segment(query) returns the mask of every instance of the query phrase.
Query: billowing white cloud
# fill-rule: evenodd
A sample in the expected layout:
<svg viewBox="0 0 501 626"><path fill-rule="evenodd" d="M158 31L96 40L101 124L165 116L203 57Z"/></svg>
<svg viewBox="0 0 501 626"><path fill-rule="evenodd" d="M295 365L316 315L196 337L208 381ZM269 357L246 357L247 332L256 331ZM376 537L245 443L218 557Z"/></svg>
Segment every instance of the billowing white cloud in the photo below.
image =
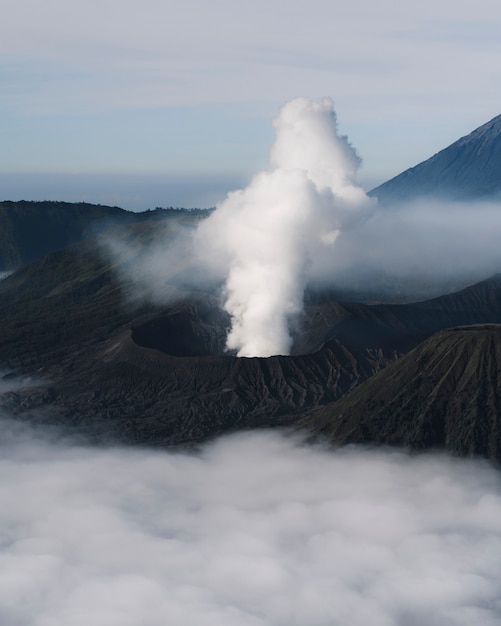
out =
<svg viewBox="0 0 501 626"><path fill-rule="evenodd" d="M48 440L41 431L24 431L4 419L0 449L0 619L3 626L125 626L173 624L219 626L411 626L493 626L500 623L501 482L498 471L479 461L452 459L440 454L412 456L396 451L374 451L352 448L334 451L300 444L297 440L277 433L242 434L222 439L189 456L157 450L89 447Z"/></svg>
<svg viewBox="0 0 501 626"><path fill-rule="evenodd" d="M374 203L356 183L356 173L361 160L345 138L339 135L332 101L328 98L316 102L300 97L284 105L274 123L276 138L271 148L268 169L256 175L245 189L230 193L224 202L218 204L215 212L199 225L196 246L209 264L224 265L227 275L224 293L224 307L231 316L232 324L227 343L229 349L236 349L239 356L269 356L275 354L288 354L292 341L288 326L290 319L301 312L310 259L316 248L333 244L343 229L364 219Z"/></svg>
<svg viewBox="0 0 501 626"><path fill-rule="evenodd" d="M229 193L208 218L200 222L197 232L167 225L163 239L160 225L156 241L135 250L126 242L110 239L107 248L123 280L131 284L130 294L164 303L185 296L166 284L176 273L183 276L183 287L213 290L217 282L224 282L222 305L231 317L232 326L226 346L241 356L266 356L289 353L292 342L290 328L303 309L303 295L306 285L316 283L368 293L381 293L392 279L417 279L420 285L419 298L483 279L501 270L501 250L499 246L501 215L499 202L461 202L427 199L390 207L377 206L356 183L356 175L361 160L346 138L339 135L332 101L328 97L316 102L303 97L285 104L274 122L276 137L271 149L268 168L254 176L246 188ZM411 296L414 282L404 295Z"/></svg>

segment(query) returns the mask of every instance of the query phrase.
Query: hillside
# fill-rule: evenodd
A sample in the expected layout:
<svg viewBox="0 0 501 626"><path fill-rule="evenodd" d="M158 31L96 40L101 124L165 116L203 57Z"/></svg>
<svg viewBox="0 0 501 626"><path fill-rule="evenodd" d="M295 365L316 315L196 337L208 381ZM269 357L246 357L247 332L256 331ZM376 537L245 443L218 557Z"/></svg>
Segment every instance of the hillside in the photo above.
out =
<svg viewBox="0 0 501 626"><path fill-rule="evenodd" d="M242 428L263 427L293 423L302 412L337 400L439 329L458 324L501 322L501 275L457 293L421 303L401 305L371 305L334 301L329 294L310 294L292 357L240 359L224 353L225 332L229 321L216 296L202 291L180 292L175 287L186 268L185 258L165 270L165 291L174 297L170 304L156 305L135 299L134 286L119 281L120 265L103 259L96 239L50 254L26 266L0 282L0 367L36 376L37 385L2 396L1 402L21 418L43 420L82 430L99 441L109 438L159 445L193 445L216 434ZM149 222L123 228L122 234L130 241L150 242L159 229ZM134 267L133 256L122 263Z"/></svg>
<svg viewBox="0 0 501 626"><path fill-rule="evenodd" d="M294 358L240 359L222 354L228 320L215 297L202 292L184 293L182 299L164 306L134 302L133 293L117 279L116 269L100 258L97 244L90 242L55 252L25 267L0 283L0 343L1 367L36 375L40 385L5 396L1 402L15 413L30 419L41 419L42 414L50 421L81 429L100 440L112 437L127 441L169 445L192 444L219 433L241 427L266 426L283 423L300 408L335 399L379 369L383 362L379 356L366 353L354 354L334 340L317 353ZM171 268L171 277L174 281L183 261L178 268ZM156 229L146 224L147 233Z"/></svg>
<svg viewBox="0 0 501 626"><path fill-rule="evenodd" d="M136 213L119 208L85 203L73 203L48 201L42 202L18 201L20 202L0 201L0 272L16 269L55 250L61 250L88 237L92 236L112 225L133 223L177 217L181 214L188 214L194 217L198 212L169 209L160 209Z"/></svg>
<svg viewBox="0 0 501 626"><path fill-rule="evenodd" d="M500 461L501 457L501 325L475 325L445 330L433 336L415 349L395 362L334 404L316 409L300 422L300 426L337 444L356 443L405 446L415 449L442 448L459 455L479 455Z"/></svg>
<svg viewBox="0 0 501 626"><path fill-rule="evenodd" d="M430 196L458 200L495 199L501 195L501 114L490 121L463 137L425 161L409 169L370 191L369 195L377 198L381 204L390 204Z"/></svg>

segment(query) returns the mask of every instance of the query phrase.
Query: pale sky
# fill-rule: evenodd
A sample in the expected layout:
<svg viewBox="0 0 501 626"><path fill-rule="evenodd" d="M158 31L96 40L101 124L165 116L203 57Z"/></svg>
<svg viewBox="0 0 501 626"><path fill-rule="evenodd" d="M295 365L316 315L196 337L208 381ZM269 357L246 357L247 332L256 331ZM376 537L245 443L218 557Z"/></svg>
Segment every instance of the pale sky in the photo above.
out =
<svg viewBox="0 0 501 626"><path fill-rule="evenodd" d="M145 206L213 203L228 190L265 166L273 133L271 122L282 104L296 96L334 98L341 133L346 134L364 161L358 179L367 189L428 157L501 112L501 4L496 0L478 0L474 2L382 0L359 0L350 4L336 0L240 0L46 0L3 0L0 27L1 71L0 92L0 199L17 199L42 192L54 199L101 201L105 197ZM190 196L193 182L213 191ZM169 201L168 180L178 189ZM91 191L97 176L104 191Z"/></svg>

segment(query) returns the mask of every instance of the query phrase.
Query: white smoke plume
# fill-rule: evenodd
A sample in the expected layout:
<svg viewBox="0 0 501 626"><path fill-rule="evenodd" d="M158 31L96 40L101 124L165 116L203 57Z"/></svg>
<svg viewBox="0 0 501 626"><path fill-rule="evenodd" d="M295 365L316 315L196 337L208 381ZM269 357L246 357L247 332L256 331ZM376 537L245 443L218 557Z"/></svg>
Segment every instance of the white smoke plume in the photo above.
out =
<svg viewBox="0 0 501 626"><path fill-rule="evenodd" d="M155 224L155 238L129 241L127 237L109 237L103 244L103 254L110 260L123 285L124 299L170 305L196 290L216 295L224 283L223 304L234 322L226 346L241 356L288 354L291 346L289 327L303 307L303 294L306 284L336 289L340 298L378 300L388 298L423 299L459 289L501 271L501 205L497 202L459 202L428 198L389 207L378 207L355 182L360 160L346 138L338 135L336 117L331 99L315 102L303 98L291 101L283 107L275 121L276 139L271 149L268 169L256 175L245 189L230 193L210 216L202 221L194 236L193 222L188 225L176 220Z"/></svg>
<svg viewBox="0 0 501 626"><path fill-rule="evenodd" d="M22 432L3 419L0 449L0 623L4 626L217 626L472 626L496 626L501 622L501 485L499 473L484 462L453 459L440 455L409 456L395 451L372 452L359 448L330 451L302 445L277 433L250 433L221 439L192 457L151 450L118 448L98 449L42 438L40 430Z"/></svg>
<svg viewBox="0 0 501 626"><path fill-rule="evenodd" d="M271 150L268 169L256 175L245 189L230 193L213 214L199 226L198 249L204 250L206 260L227 266L224 307L232 317L232 327L227 340L227 348L238 351L238 356L269 356L275 354L288 354L291 346L289 323L292 317L301 312L309 262L316 247L333 244L342 229L361 219L373 203L354 180L361 161L345 137L338 136L337 122L332 100L328 98L315 102L305 98L299 98L288 103L283 107L274 123L276 138Z"/></svg>

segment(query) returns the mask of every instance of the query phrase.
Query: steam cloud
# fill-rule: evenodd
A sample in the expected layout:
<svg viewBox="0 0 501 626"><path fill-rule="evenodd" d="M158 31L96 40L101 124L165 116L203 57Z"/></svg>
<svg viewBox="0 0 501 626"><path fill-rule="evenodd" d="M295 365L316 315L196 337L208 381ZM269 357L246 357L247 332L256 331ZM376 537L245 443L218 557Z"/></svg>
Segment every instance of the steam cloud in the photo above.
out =
<svg viewBox="0 0 501 626"><path fill-rule="evenodd" d="M156 239L136 246L123 238L109 238L102 247L125 286L124 295L131 300L147 300L162 304L170 304L185 297L188 290L216 291L223 282L224 306L231 316L233 325L226 346L242 356L288 354L291 346L289 324L303 308L303 292L307 283L339 288L373 297L396 294L423 299L484 279L501 270L501 207L499 202L456 202L429 198L388 208L376 206L354 182L360 160L346 138L338 136L335 112L330 98L316 102L306 99L297 99L285 105L275 121L276 139L271 149L268 169L256 175L247 188L230 193L211 216L201 222L196 234L174 223L155 227Z"/></svg>
<svg viewBox="0 0 501 626"><path fill-rule="evenodd" d="M334 452L302 445L277 433L242 434L217 441L195 457L138 449L99 449L53 442L2 419L2 441L0 445L0 622L4 626L123 626L179 624L186 626L413 626L493 626L500 623L501 488L499 473L485 463L434 455L410 456L397 452L371 452L357 447Z"/></svg>
<svg viewBox="0 0 501 626"><path fill-rule="evenodd" d="M360 218L373 203L354 181L360 160L346 138L338 136L336 118L332 101L326 98L317 103L301 97L286 104L275 121L276 138L270 152L269 169L254 176L247 188L229 194L212 216L201 224L199 231L199 247L205 248L206 258L224 262L228 272L225 287L225 308L231 316L232 327L227 340L227 347L238 351L238 356L266 356L289 353L291 341L288 325L291 318L301 312L309 261L318 246L333 244L341 230Z"/></svg>

